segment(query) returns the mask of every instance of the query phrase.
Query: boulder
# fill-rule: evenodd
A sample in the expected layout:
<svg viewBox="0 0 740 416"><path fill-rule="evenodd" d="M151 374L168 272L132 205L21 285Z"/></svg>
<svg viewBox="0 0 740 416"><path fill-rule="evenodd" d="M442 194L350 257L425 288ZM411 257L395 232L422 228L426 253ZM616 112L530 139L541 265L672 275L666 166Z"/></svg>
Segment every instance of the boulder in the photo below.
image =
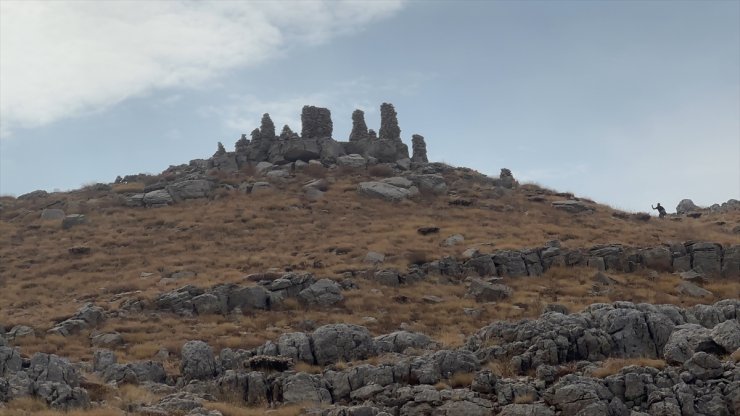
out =
<svg viewBox="0 0 740 416"><path fill-rule="evenodd" d="M676 213L681 215L696 211L701 208L695 205L691 199L682 199L676 207Z"/></svg>
<svg viewBox="0 0 740 416"><path fill-rule="evenodd" d="M397 187L407 189L411 188L414 185L413 182L406 178L397 176L383 179L380 181Z"/></svg>
<svg viewBox="0 0 740 416"><path fill-rule="evenodd" d="M465 237L460 234L455 234L446 238L441 244L443 246L451 246L456 245L463 242Z"/></svg>
<svg viewBox="0 0 740 416"><path fill-rule="evenodd" d="M359 169L360 168L365 168L367 164L367 160L361 155L357 154L348 154L350 155L339 156L336 161L338 166L346 167Z"/></svg>
<svg viewBox="0 0 740 416"><path fill-rule="evenodd" d="M374 280L383 285L390 286L399 286L400 282L400 276L398 271L394 270L380 270L376 272L375 271Z"/></svg>
<svg viewBox="0 0 740 416"><path fill-rule="evenodd" d="M195 340L197 341L189 341L183 345L181 354L182 358L180 370L182 375L187 381L195 379L200 380L207 380L213 378L217 372L217 368L212 348L203 341Z"/></svg>
<svg viewBox="0 0 740 416"><path fill-rule="evenodd" d="M438 174L424 174L420 175L413 175L408 178L418 187L420 192L433 195L442 195L446 194L448 188L445 180L443 176Z"/></svg>
<svg viewBox="0 0 740 416"><path fill-rule="evenodd" d="M299 293L299 298L308 305L330 306L343 300L340 286L335 281L328 279L320 279Z"/></svg>
<svg viewBox="0 0 740 416"><path fill-rule="evenodd" d="M678 293L693 297L712 297L713 293L694 284L688 281L682 281L677 287Z"/></svg>
<svg viewBox="0 0 740 416"><path fill-rule="evenodd" d="M560 201L554 201L551 205L556 209L571 213L575 213L590 212L594 211L594 208L580 201L572 200L562 200Z"/></svg>
<svg viewBox="0 0 740 416"><path fill-rule="evenodd" d="M87 223L87 219L85 215L81 214L71 214L64 217L62 221L62 229L69 229L75 226Z"/></svg>
<svg viewBox="0 0 740 416"><path fill-rule="evenodd" d="M382 182L361 182L358 186L358 193L364 196L383 199L392 202L397 202L415 195L411 190L398 187Z"/></svg>
<svg viewBox="0 0 740 416"><path fill-rule="evenodd" d="M731 354L740 348L740 322L736 319L730 319L714 326L714 327L709 333L709 337L718 345L722 347L727 354Z"/></svg>
<svg viewBox="0 0 740 416"><path fill-rule="evenodd" d="M174 183L166 187L166 191L168 192L174 201L184 200L188 199L205 198L209 196L213 188L213 185L210 181L202 179L197 179L195 180L186 180Z"/></svg>
<svg viewBox="0 0 740 416"><path fill-rule="evenodd" d="M691 358L684 363L684 369L690 373L696 378L700 380L705 380L719 377L724 372L721 361L714 355L703 352L696 352Z"/></svg>
<svg viewBox="0 0 740 416"><path fill-rule="evenodd" d="M698 350L704 349L708 344L712 343L710 330L699 325L693 324L685 324L676 327L670 336L664 347L663 352L664 359L670 364L681 364L690 358Z"/></svg>
<svg viewBox="0 0 740 416"><path fill-rule="evenodd" d="M366 359L376 353L374 341L369 332L366 328L360 326L347 324L331 324L322 326L315 330L311 335L314 345L314 353L317 365L325 365L342 360L349 361L356 359Z"/></svg>
<svg viewBox="0 0 740 416"><path fill-rule="evenodd" d="M435 343L427 336L423 334L406 331L397 331L389 334L379 336L375 338L375 344L379 353L391 352L402 353L409 348L418 349L423 349Z"/></svg>
<svg viewBox="0 0 740 416"><path fill-rule="evenodd" d="M508 298L513 294L513 290L509 287L503 284L485 282L485 281L478 279L472 279L468 293L468 295L472 297L479 302L489 302L502 300Z"/></svg>
<svg viewBox="0 0 740 416"><path fill-rule="evenodd" d="M283 402L287 404L307 403L318 404L331 404L332 398L329 389L328 383L320 377L316 375L312 375L304 373L299 373L289 376L282 382Z"/></svg>
<svg viewBox="0 0 740 416"><path fill-rule="evenodd" d="M143 203L148 206L160 206L172 204L174 201L172 197L166 189L157 190L145 193L143 199Z"/></svg>
<svg viewBox="0 0 740 416"><path fill-rule="evenodd" d="M498 416L555 416L555 413L548 407L543 404L509 404L502 408Z"/></svg>
<svg viewBox="0 0 740 416"><path fill-rule="evenodd" d="M366 254L364 261L366 263L374 264L378 264L383 263L385 259L385 254L376 252L370 251Z"/></svg>
<svg viewBox="0 0 740 416"><path fill-rule="evenodd" d="M43 220L61 220L65 218L65 212L61 209L49 208L42 210L40 217Z"/></svg>

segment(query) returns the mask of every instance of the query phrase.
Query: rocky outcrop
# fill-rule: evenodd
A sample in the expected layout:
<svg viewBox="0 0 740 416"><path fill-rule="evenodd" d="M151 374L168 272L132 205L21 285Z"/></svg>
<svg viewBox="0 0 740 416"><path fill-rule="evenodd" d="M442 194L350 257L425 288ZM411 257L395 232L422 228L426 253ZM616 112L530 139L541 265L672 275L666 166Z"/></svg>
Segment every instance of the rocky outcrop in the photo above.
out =
<svg viewBox="0 0 740 416"><path fill-rule="evenodd" d="M736 321L740 315L740 300L725 300L709 306L703 305L685 309L669 305L634 304L628 302L616 302L610 305L596 303L580 313L567 315L553 312L546 313L536 320L526 320L514 323L498 322L490 325L468 340L468 346L481 360L510 356L509 363L516 372L524 372L545 365L556 365L579 360L597 361L612 357L636 358L640 357L663 358L670 363L682 363L697 351L727 354L731 352L713 341L710 336L711 329L727 321ZM729 323L726 328L722 327L717 331L726 334L734 329ZM485 347L493 343L498 347ZM731 348L734 344L725 345Z"/></svg>
<svg viewBox="0 0 740 416"><path fill-rule="evenodd" d="M397 114L393 105L388 103L383 103L380 107L381 126L378 133L381 140L385 139L390 140L400 140L400 129L397 118Z"/></svg>
<svg viewBox="0 0 740 416"><path fill-rule="evenodd" d="M101 308L89 303L79 309L75 314L75 315L59 323L47 331L51 334L66 336L72 335L86 329L94 328L103 323L105 319L105 311Z"/></svg>

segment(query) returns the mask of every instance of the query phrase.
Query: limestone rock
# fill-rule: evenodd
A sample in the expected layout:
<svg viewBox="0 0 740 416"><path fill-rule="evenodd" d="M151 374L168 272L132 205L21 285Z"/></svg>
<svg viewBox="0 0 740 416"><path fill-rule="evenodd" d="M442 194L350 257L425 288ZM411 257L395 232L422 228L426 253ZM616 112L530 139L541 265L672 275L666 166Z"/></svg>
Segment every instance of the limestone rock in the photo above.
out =
<svg viewBox="0 0 740 416"><path fill-rule="evenodd" d="M397 202L410 197L414 195L413 190L401 188L382 182L361 182L358 186L358 193L364 196L383 199L392 202Z"/></svg>
<svg viewBox="0 0 740 416"><path fill-rule="evenodd" d="M502 300L508 298L513 294L513 290L509 287L503 284L489 283L479 279L472 279L470 287L467 294L479 302L489 302Z"/></svg>
<svg viewBox="0 0 740 416"><path fill-rule="evenodd" d="M174 201L171 195L164 189L144 193L143 203L148 206L159 206L172 204Z"/></svg>
<svg viewBox="0 0 740 416"><path fill-rule="evenodd" d="M359 169L359 168L363 168L367 165L367 161L362 155L356 154L351 154L347 155L341 156L337 158L337 165L342 166Z"/></svg>
<svg viewBox="0 0 740 416"><path fill-rule="evenodd" d="M85 215L81 214L71 214L64 217L62 221L62 229L69 229L75 226L87 223L87 219Z"/></svg>
<svg viewBox="0 0 740 416"><path fill-rule="evenodd" d="M328 388L328 384L321 377L304 373L297 373L286 378L283 382L283 401L287 404L305 403L324 404L328 404L332 402L331 395Z"/></svg>
<svg viewBox="0 0 740 416"><path fill-rule="evenodd" d="M42 211L40 217L43 220L61 220L65 218L65 212L61 209L48 208L43 210Z"/></svg>
<svg viewBox="0 0 740 416"><path fill-rule="evenodd" d="M695 205L691 199L682 199L678 204L676 208L676 213L681 215L696 211L700 209L697 205Z"/></svg>
<svg viewBox="0 0 740 416"><path fill-rule="evenodd" d="M197 341L189 341L183 345L182 349L181 374L187 380L207 380L215 376L217 372L216 364L212 348L206 342L195 340Z"/></svg>
<svg viewBox="0 0 740 416"><path fill-rule="evenodd" d="M693 297L712 297L713 293L694 284L688 281L684 281L678 284L677 289L679 293Z"/></svg>
<svg viewBox="0 0 740 416"><path fill-rule="evenodd" d="M356 359L364 359L375 354L375 347L374 342L369 332L366 328L360 326L347 324L331 324L320 327L313 332L311 336L314 342L314 351L317 364L321 365L325 365L336 362L340 360L349 361Z"/></svg>
<svg viewBox="0 0 740 416"><path fill-rule="evenodd" d="M343 300L340 287L335 281L328 279L321 279L299 293L299 298L304 302L311 305L330 306Z"/></svg>
<svg viewBox="0 0 740 416"><path fill-rule="evenodd" d="M552 202L552 206L557 209L562 210L566 212L573 213L589 212L594 211L594 208L587 205L579 201L573 200L564 200L560 201L556 201Z"/></svg>

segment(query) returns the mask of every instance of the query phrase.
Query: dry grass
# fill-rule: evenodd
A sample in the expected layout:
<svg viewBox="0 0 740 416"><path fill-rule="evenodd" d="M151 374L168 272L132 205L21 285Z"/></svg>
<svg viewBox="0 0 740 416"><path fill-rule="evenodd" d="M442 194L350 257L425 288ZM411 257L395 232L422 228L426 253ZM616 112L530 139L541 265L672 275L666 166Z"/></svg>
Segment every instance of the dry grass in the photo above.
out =
<svg viewBox="0 0 740 416"><path fill-rule="evenodd" d="M244 283L242 276L271 269L313 272L318 277L340 277L343 271L369 269L363 261L368 250L387 254L384 267L404 270L409 264L433 260L445 255L458 255L471 245L486 250L542 246L548 240L559 239L568 247L588 247L599 242L643 246L690 239L732 243L738 238L727 230L740 222L740 213L719 214L681 222L654 220L643 222L614 218L610 209L601 205L593 215L574 215L553 210L548 203L532 203L526 197L537 188L528 186L504 196L494 195L484 184L447 178L456 196L477 201L470 207L449 206L447 197L423 198L398 204L357 197L356 183L372 178L366 170L351 170L336 179L321 201L303 201L301 185L312 178L336 175L322 167L309 167L291 181L274 183L275 191L256 195L228 192L216 199L193 200L160 209L128 208L114 205L120 195L78 192L51 195L46 199L25 202L4 198L0 219L0 304L4 325L26 324L37 329L38 337L16 340L26 355L40 350L76 359L91 359L88 332L65 338L44 335L56 317L70 316L86 301L114 310L128 297L154 298L158 294L189 283L202 287L228 282ZM358 278L361 290L345 292L345 301L337 307L307 310L296 302L288 302L275 311L252 311L243 316L183 318L167 314L110 318L100 329L120 332L128 345L116 351L122 361L148 359L165 347L175 360L184 341L205 338L216 348L252 348L285 332L304 330L306 320L321 324L343 322L365 325L376 335L405 327L426 333L448 347L459 346L469 334L495 319L518 319L538 316L546 303L559 302L576 312L591 303L619 300L689 305L740 295L740 283L718 279L704 286L716 294L715 299L692 299L676 294L677 277L661 273L654 281L641 274L612 275L622 283L598 294L591 293L590 269L554 269L541 277L504 280L515 290L512 298L493 304L479 304L465 297L465 285L439 283L435 279L395 289ZM86 212L90 223L67 230L39 220L39 209L56 200L67 213ZM177 270L192 270L197 276L162 285L160 279ZM441 247L440 241L456 232L465 235L464 245ZM76 245L91 246L92 254L85 256L69 256L67 248ZM422 226L440 226L440 233L423 236L415 231ZM445 302L429 305L420 299L426 295L440 296ZM463 315L463 308L479 309L478 317ZM116 193L127 186L143 188L143 184L114 185ZM231 175L228 180L236 184L246 176ZM560 198L546 195L547 202ZM141 272L154 274L142 279ZM720 220L730 225L715 225Z"/></svg>
<svg viewBox="0 0 740 416"><path fill-rule="evenodd" d="M306 407L302 405L287 405L271 409L260 407L247 407L221 402L208 402L203 404L205 408L211 410L218 410L225 416L260 416L264 415L275 416L299 416ZM315 408L316 404L310 407Z"/></svg>
<svg viewBox="0 0 740 416"><path fill-rule="evenodd" d="M658 369L662 369L666 366L666 362L660 359L640 358L610 358L603 362L602 366L592 372L592 376L598 378L602 378L619 373L624 367L631 366L650 367Z"/></svg>
<svg viewBox="0 0 740 416"><path fill-rule="evenodd" d="M514 398L514 403L517 404L529 404L534 403L535 399L535 396L531 393L529 393L524 395L518 396Z"/></svg>

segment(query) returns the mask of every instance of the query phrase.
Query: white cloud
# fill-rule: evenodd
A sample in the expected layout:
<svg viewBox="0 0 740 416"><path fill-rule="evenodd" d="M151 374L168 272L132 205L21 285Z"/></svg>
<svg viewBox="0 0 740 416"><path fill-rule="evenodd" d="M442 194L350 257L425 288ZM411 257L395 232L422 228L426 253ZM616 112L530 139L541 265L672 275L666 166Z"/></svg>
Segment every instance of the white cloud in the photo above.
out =
<svg viewBox="0 0 740 416"><path fill-rule="evenodd" d="M275 2L118 1L114 2L0 1L0 132L7 137L13 128L38 126L76 115L103 110L130 97L143 95L160 88L196 87L230 69L256 65L283 52L291 46L325 42L336 36L362 29L369 22L390 16L401 8L403 0L366 1L308 0L284 1Z"/></svg>

